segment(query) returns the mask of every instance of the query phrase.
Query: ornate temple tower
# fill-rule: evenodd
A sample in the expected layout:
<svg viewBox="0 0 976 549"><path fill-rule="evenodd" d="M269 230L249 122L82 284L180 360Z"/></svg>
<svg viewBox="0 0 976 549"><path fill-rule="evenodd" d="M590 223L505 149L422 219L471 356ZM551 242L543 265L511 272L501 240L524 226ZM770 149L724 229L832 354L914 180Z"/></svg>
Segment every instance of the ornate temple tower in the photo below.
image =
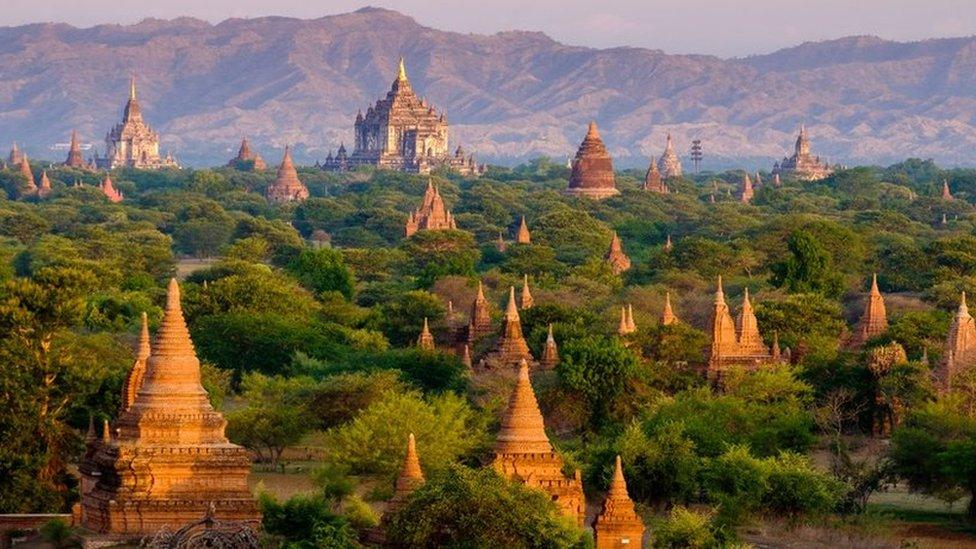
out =
<svg viewBox="0 0 976 549"><path fill-rule="evenodd" d="M948 332L944 355L942 360L935 369L934 374L936 384L943 392L952 387L952 379L957 372L971 368L976 364L976 323L968 310L965 291L960 297L960 304Z"/></svg>
<svg viewBox="0 0 976 549"><path fill-rule="evenodd" d="M554 338L552 325L551 322L548 326L548 331L544 349L540 361L540 369L545 370L550 370L555 368L559 361L558 347Z"/></svg>
<svg viewBox="0 0 976 549"><path fill-rule="evenodd" d="M130 409L136 398L137 393L142 384L151 350L147 315L144 311L141 316L141 329L139 341L136 351L136 358L124 381L122 399L122 403L120 412L124 412Z"/></svg>
<svg viewBox="0 0 976 549"><path fill-rule="evenodd" d="M114 127L106 136L106 155L101 158L96 157L96 164L98 168L110 170L122 167L145 169L178 168L178 163L169 155L162 157L159 151L159 135L144 121L139 103L137 99L135 79L130 82L129 98L124 108L122 121Z"/></svg>
<svg viewBox="0 0 976 549"><path fill-rule="evenodd" d="M711 335L711 340L709 362L709 373L720 368L722 359L728 356L733 356L737 354L737 342L734 323L725 299L721 275L718 278L710 329Z"/></svg>
<svg viewBox="0 0 976 549"><path fill-rule="evenodd" d="M228 167L232 167L243 170L252 171L262 171L266 169L267 165L261 156L251 150L247 137L245 135L242 140L237 156L232 159L228 162Z"/></svg>
<svg viewBox="0 0 976 549"><path fill-rule="evenodd" d="M661 177L665 179L682 176L682 168L680 160L674 149L670 131L667 135L666 149L658 161L658 168Z"/></svg>
<svg viewBox="0 0 976 549"><path fill-rule="evenodd" d="M744 290L742 307L739 316L737 317L738 353L741 356L748 357L752 356L759 357L766 357L770 356L769 350L765 345L762 339L758 328L758 324L749 296L749 290L747 286Z"/></svg>
<svg viewBox="0 0 976 549"><path fill-rule="evenodd" d="M621 459L619 454L616 458L614 475L601 511L594 521L595 543L596 549L617 549L625 547L641 548L644 530L644 525L641 519L636 513L634 504L627 492L626 482L623 473Z"/></svg>
<svg viewBox="0 0 976 549"><path fill-rule="evenodd" d="M7 163L8 167L19 166L23 162L24 156L22 152L19 148L16 142L14 142L8 156Z"/></svg>
<svg viewBox="0 0 976 549"><path fill-rule="evenodd" d="M601 138L595 122L590 122L587 133L580 146L572 163L572 169L566 194L601 199L620 194L615 185L615 180L612 160L608 151Z"/></svg>
<svg viewBox="0 0 976 549"><path fill-rule="evenodd" d="M299 180L293 161L289 146L286 146L282 161L277 172L276 178L267 189L267 199L271 202L278 203L282 203L294 201L302 201L308 198L309 194L307 187Z"/></svg>
<svg viewBox="0 0 976 549"><path fill-rule="evenodd" d="M37 191L37 196L40 198L47 198L53 191L51 181L47 175L46 170L42 170L42 172L39 184Z"/></svg>
<svg viewBox="0 0 976 549"><path fill-rule="evenodd" d="M407 448L400 474L396 481L394 495L388 503L385 513L391 513L397 511L404 504L407 499L413 492L424 484L425 480L420 464L416 448L415 436L410 432L408 439Z"/></svg>
<svg viewBox="0 0 976 549"><path fill-rule="evenodd" d="M652 155L649 166L646 172L643 187L644 190L661 194L668 194L669 190L666 184L664 183L654 157Z"/></svg>
<svg viewBox="0 0 976 549"><path fill-rule="evenodd" d="M19 153L20 160L19 167L20 174L24 180L24 185L20 189L19 196L29 196L37 193L38 189L33 173L30 167L28 155L25 153Z"/></svg>
<svg viewBox="0 0 976 549"><path fill-rule="evenodd" d="M572 518L582 527L585 516L585 502L579 470L572 479L562 474L563 462L550 443L545 431L543 417L537 403L530 380L528 364L523 360L519 367L516 385L503 416L499 433L494 448L493 466L502 476L546 492L563 514Z"/></svg>
<svg viewBox="0 0 976 549"><path fill-rule="evenodd" d="M793 155L778 162L774 166L772 172L774 176L774 185L779 187L779 176L781 175L803 181L813 181L826 178L833 173L833 169L825 162L821 161L820 157L812 155L808 136L804 126L802 124L795 143Z"/></svg>
<svg viewBox="0 0 976 549"><path fill-rule="evenodd" d="M604 258L605 262L609 264L613 273L617 275L630 269L631 265L631 261L622 249L622 244L616 232L614 230L609 249Z"/></svg>
<svg viewBox="0 0 976 549"><path fill-rule="evenodd" d="M516 242L520 244L531 244L531 238L529 230L526 223L525 216L521 216L520 225L516 237Z"/></svg>
<svg viewBox="0 0 976 549"><path fill-rule="evenodd" d="M711 324L711 342L708 360L708 378L716 384L721 384L725 370L733 366L738 366L753 369L765 364L771 364L775 362L770 351L763 342L749 296L748 288L745 288L741 312L734 323L725 300L721 276L719 276Z"/></svg>
<svg viewBox="0 0 976 549"><path fill-rule="evenodd" d="M754 195L754 191L751 179L748 173L744 173L741 183L739 197L741 202L746 204L750 203Z"/></svg>
<svg viewBox="0 0 976 549"><path fill-rule="evenodd" d="M66 159L64 165L71 168L78 169L89 169L83 158L78 140L76 131L73 130L71 136L69 151Z"/></svg>
<svg viewBox="0 0 976 549"><path fill-rule="evenodd" d="M429 179L428 184L421 206L410 215L405 226L405 236L409 237L421 230L452 230L457 229L453 216L446 206L436 187Z"/></svg>
<svg viewBox="0 0 976 549"><path fill-rule="evenodd" d="M175 530L208 514L223 521L237 521L255 526L260 524L260 515L247 484L251 464L246 449L229 442L224 434L226 422L222 415L213 409L200 379L200 366L181 311L179 286L174 278L169 284L164 316L131 404L121 412L112 430L106 430L101 441L91 440L80 468L82 476L82 526L96 532L132 538L153 534L164 528Z"/></svg>
<svg viewBox="0 0 976 549"><path fill-rule="evenodd" d="M878 288L876 273L872 278L872 282L865 308L851 340L850 346L855 348L863 346L866 341L885 332L888 327L885 303L883 297Z"/></svg>

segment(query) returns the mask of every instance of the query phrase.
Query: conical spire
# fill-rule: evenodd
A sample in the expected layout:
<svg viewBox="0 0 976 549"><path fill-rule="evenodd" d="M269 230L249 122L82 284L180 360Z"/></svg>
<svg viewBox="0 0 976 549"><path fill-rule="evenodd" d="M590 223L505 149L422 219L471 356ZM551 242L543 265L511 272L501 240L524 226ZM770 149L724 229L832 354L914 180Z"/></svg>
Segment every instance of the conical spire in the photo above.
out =
<svg viewBox="0 0 976 549"><path fill-rule="evenodd" d="M634 330L632 328L629 320L627 311L627 307L621 305L620 312L620 318L618 326L618 335L623 336L631 334Z"/></svg>
<svg viewBox="0 0 976 549"><path fill-rule="evenodd" d="M741 185L740 194L740 201L743 203L750 203L754 195L754 191L751 180L748 173L745 173L743 176Z"/></svg>
<svg viewBox="0 0 976 549"><path fill-rule="evenodd" d="M533 358L522 333L520 318L516 304L514 286L510 287L509 299L505 315L505 322L503 332L493 353L492 361L509 368L523 360L532 360Z"/></svg>
<svg viewBox="0 0 976 549"><path fill-rule="evenodd" d="M774 336L773 343L771 350L771 356L774 362L778 362L781 361L781 350L778 337L778 332L774 332Z"/></svg>
<svg viewBox="0 0 976 549"><path fill-rule="evenodd" d="M558 363L559 357L558 352L558 348L553 335L553 327L551 323L548 326L548 331L544 349L540 361L540 368L546 370L554 368Z"/></svg>
<svg viewBox="0 0 976 549"><path fill-rule="evenodd" d="M470 352L469 344L464 344L463 348L462 359L462 364L468 368L472 368L472 360Z"/></svg>
<svg viewBox="0 0 976 549"><path fill-rule="evenodd" d="M670 297L670 292L666 292L664 306L661 317L661 324L667 326L673 324L678 320L672 309Z"/></svg>
<svg viewBox="0 0 976 549"><path fill-rule="evenodd" d="M613 273L617 275L630 269L631 265L631 261L622 249L622 244L616 232L614 230L608 252L603 258L610 266Z"/></svg>
<svg viewBox="0 0 976 549"><path fill-rule="evenodd" d="M520 363L517 382L502 419L501 426L494 449L496 455L509 454L546 454L554 451L545 432L544 421L531 385L528 364L523 359Z"/></svg>
<svg viewBox="0 0 976 549"><path fill-rule="evenodd" d="M878 288L876 272L873 276L870 289L863 313L860 319L854 335L851 341L851 345L855 347L861 346L870 339L879 335L886 331L888 327L885 304L884 299Z"/></svg>
<svg viewBox="0 0 976 549"><path fill-rule="evenodd" d="M621 457L617 455L615 462L615 469L601 513L597 517L594 523L594 527L596 546L602 548L633 546L640 547L644 529L643 522L637 514L634 505L627 492L627 486L623 473Z"/></svg>
<svg viewBox="0 0 976 549"><path fill-rule="evenodd" d="M136 93L136 81L134 75L130 77L130 81L129 100L134 102L137 98Z"/></svg>
<svg viewBox="0 0 976 549"><path fill-rule="evenodd" d="M111 433L109 421L106 418L104 421L103 419L102 440L105 444L111 441Z"/></svg>
<svg viewBox="0 0 976 549"><path fill-rule="evenodd" d="M637 328L634 320L632 304L628 304L627 309L627 318L628 326L631 332L636 332Z"/></svg>
<svg viewBox="0 0 976 549"><path fill-rule="evenodd" d="M121 202L124 198L120 191L116 189L108 173L107 173L100 187L103 194L107 197L110 202L116 203Z"/></svg>
<svg viewBox="0 0 976 549"><path fill-rule="evenodd" d="M472 305L468 330L468 343L473 344L479 339L492 332L492 327L488 301L484 294L483 284L479 279L477 293Z"/></svg>
<svg viewBox="0 0 976 549"><path fill-rule="evenodd" d="M27 153L21 153L20 171L25 180L25 190L23 194L28 195L33 194L37 192L37 186L29 164L29 159Z"/></svg>
<svg viewBox="0 0 976 549"><path fill-rule="evenodd" d="M136 91L136 83L135 76L130 76L129 96L127 102L124 108L123 117L123 124L125 124L141 120L141 109L137 100Z"/></svg>
<svg viewBox="0 0 976 549"><path fill-rule="evenodd" d="M595 121L590 121L588 127L587 133L584 139L601 139L601 137L597 125Z"/></svg>
<svg viewBox="0 0 976 549"><path fill-rule="evenodd" d="M533 297L530 292L529 286L528 279L527 275L523 275L523 284L521 294L521 307L523 310L533 307L534 301Z"/></svg>
<svg viewBox="0 0 976 549"><path fill-rule="evenodd" d="M947 180L944 179L943 182L941 195L942 199L947 200L952 200L953 198Z"/></svg>
<svg viewBox="0 0 976 549"><path fill-rule="evenodd" d="M65 166L77 169L81 169L85 168L85 163L81 151L76 131L72 129L69 151L65 162Z"/></svg>
<svg viewBox="0 0 976 549"><path fill-rule="evenodd" d="M570 195L587 197L594 199L601 199L620 194L615 185L615 178L611 156L601 138L595 122L590 122L587 132L577 151L575 159L572 163L570 178L565 192Z"/></svg>
<svg viewBox="0 0 976 549"><path fill-rule="evenodd" d="M397 81L405 81L408 79L406 73L404 57L400 55L398 66Z"/></svg>
<svg viewBox="0 0 976 549"><path fill-rule="evenodd" d="M136 350L136 358L124 382L123 389L122 410L128 410L132 405L135 400L142 383L147 365L147 360L151 354L150 335L149 335L147 314L144 311L141 316L141 328L139 341Z"/></svg>
<svg viewBox="0 0 976 549"><path fill-rule="evenodd" d="M512 321L519 322L520 320L518 310L516 304L514 286L510 286L510 293L505 315L505 319L508 323Z"/></svg>
<svg viewBox="0 0 976 549"><path fill-rule="evenodd" d="M717 286L711 323L711 342L710 355L713 360L722 356L735 355L737 348L736 329L727 305L722 284L722 277L718 276Z"/></svg>
<svg viewBox="0 0 976 549"><path fill-rule="evenodd" d="M948 389L951 385L953 376L958 368L976 363L976 322L970 314L968 308L966 293L961 291L959 306L948 331L946 342L944 357L935 370L935 376L942 390Z"/></svg>
<svg viewBox="0 0 976 549"><path fill-rule="evenodd" d="M521 218L519 229L518 229L516 241L521 244L531 244L531 237L526 221L524 214Z"/></svg>
<svg viewBox="0 0 976 549"><path fill-rule="evenodd" d="M396 480L394 495L388 503L387 512L394 512L400 508L414 491L425 483L425 479L420 464L416 448L416 444L414 434L410 433L408 437L407 448L400 474Z"/></svg>
<svg viewBox="0 0 976 549"><path fill-rule="evenodd" d="M749 296L749 290L747 286L744 290L742 309L738 318L737 326L738 332L738 351L743 355L749 356L754 355L768 355L769 352L762 340L758 327L758 325Z"/></svg>
<svg viewBox="0 0 976 549"><path fill-rule="evenodd" d="M429 329L428 318L424 316L424 321L422 330L418 338L417 347L423 350L435 350L435 344L434 339Z"/></svg>
<svg viewBox="0 0 976 549"><path fill-rule="evenodd" d="M39 197L44 198L50 195L52 191L52 185L50 180L47 175L46 170L43 170L39 185L38 194Z"/></svg>
<svg viewBox="0 0 976 549"><path fill-rule="evenodd" d="M270 201L277 202L301 201L309 197L309 193L307 188L299 179L290 150L290 146L286 145L285 151L274 182L267 188L267 196Z"/></svg>

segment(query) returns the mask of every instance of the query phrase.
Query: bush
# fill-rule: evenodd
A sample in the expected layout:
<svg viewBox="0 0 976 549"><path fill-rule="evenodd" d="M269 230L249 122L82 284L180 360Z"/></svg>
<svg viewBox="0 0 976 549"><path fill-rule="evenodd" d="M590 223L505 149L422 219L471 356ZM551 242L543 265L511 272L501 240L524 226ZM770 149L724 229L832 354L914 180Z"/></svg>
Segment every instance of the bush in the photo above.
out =
<svg viewBox="0 0 976 549"><path fill-rule="evenodd" d="M262 513L264 530L269 534L280 536L289 543L286 547L302 548L306 547L325 548L352 548L360 546L357 540L356 533L345 518L334 513L329 502L317 495L301 495L293 497L281 504L272 496L263 492L259 497L259 503Z"/></svg>
<svg viewBox="0 0 976 549"><path fill-rule="evenodd" d="M843 490L842 484L815 469L806 457L792 453L785 452L775 458L767 460L768 472L768 489L763 500L764 507L773 512L794 518L802 514L820 514L832 511L839 503Z"/></svg>
<svg viewBox="0 0 976 549"><path fill-rule="evenodd" d="M672 509L667 519L658 525L654 532L653 547L672 549L685 548L692 549L718 547L717 539L712 530L710 515L689 510L681 505Z"/></svg>

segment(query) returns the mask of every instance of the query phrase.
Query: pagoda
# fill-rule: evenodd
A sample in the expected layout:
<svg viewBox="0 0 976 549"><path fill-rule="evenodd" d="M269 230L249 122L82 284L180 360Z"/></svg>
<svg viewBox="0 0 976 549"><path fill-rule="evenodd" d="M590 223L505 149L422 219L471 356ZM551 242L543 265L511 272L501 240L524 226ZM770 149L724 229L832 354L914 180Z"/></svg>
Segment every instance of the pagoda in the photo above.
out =
<svg viewBox="0 0 976 549"><path fill-rule="evenodd" d="M114 126L106 136L106 153L104 157L96 157L95 161L98 168L110 170L122 167L145 169L178 168L178 163L169 155L162 157L159 151L159 135L144 121L139 103L137 99L135 79L133 77L130 82L129 98L124 108L122 121Z"/></svg>
<svg viewBox="0 0 976 549"><path fill-rule="evenodd" d="M124 195L115 188L110 176L107 173L100 186L101 191L111 203L118 203L124 200Z"/></svg>
<svg viewBox="0 0 976 549"><path fill-rule="evenodd" d="M811 154L809 139L805 127L801 125L800 131L795 143L794 154L788 158L784 158L775 164L772 171L775 177L782 176L804 181L814 181L826 178L833 173L833 169L819 157ZM774 180L774 185L779 186L778 180Z"/></svg>
<svg viewBox="0 0 976 549"><path fill-rule="evenodd" d="M944 178L941 193L941 198L944 200L951 201L953 198L947 181Z"/></svg>
<svg viewBox="0 0 976 549"><path fill-rule="evenodd" d="M754 191L752 182L748 173L744 173L741 183L739 197L741 202L746 204L750 203L754 196Z"/></svg>
<svg viewBox="0 0 976 549"><path fill-rule="evenodd" d="M650 163L646 173L643 185L644 190L661 194L668 194L669 190L667 186L664 182L654 157L651 157Z"/></svg>
<svg viewBox="0 0 976 549"><path fill-rule="evenodd" d="M388 503L386 509L386 513L393 513L400 509L412 493L424 484L425 480L421 467L416 449L416 444L414 434L410 432L407 443L407 448L400 474L395 483L394 495Z"/></svg>
<svg viewBox="0 0 976 549"><path fill-rule="evenodd" d="M84 160L81 152L80 145L77 138L77 133L73 129L71 136L69 151L65 161L64 166L76 169L87 170L88 166Z"/></svg>
<svg viewBox="0 0 976 549"><path fill-rule="evenodd" d="M642 546L642 541L644 530L643 522L636 512L634 504L628 493L620 456L616 456L614 475L601 511L594 521L595 545L596 549L613 549L630 546L638 548Z"/></svg>
<svg viewBox="0 0 976 549"><path fill-rule="evenodd" d="M435 348L435 342L433 336L430 331L427 318L425 316L422 331L418 337L417 346L419 349L427 351L433 351Z"/></svg>
<svg viewBox="0 0 976 549"><path fill-rule="evenodd" d="M673 311L670 298L670 292L666 292L664 305L660 320L661 325L668 326L677 323L679 320Z"/></svg>
<svg viewBox="0 0 976 549"><path fill-rule="evenodd" d="M309 192L307 188L299 179L293 161L289 146L286 146L282 161L278 169L276 178L267 189L267 199L272 202L277 203L284 203L294 201L303 201L309 197Z"/></svg>
<svg viewBox="0 0 976 549"><path fill-rule="evenodd" d="M620 194L615 185L615 179L612 160L608 151L601 138L595 122L590 122L587 133L582 142L573 161L571 173L568 186L565 192L570 195L581 196L596 199L601 199Z"/></svg>
<svg viewBox="0 0 976 549"><path fill-rule="evenodd" d="M871 286L865 308L850 343L851 347L858 348L862 346L870 339L882 334L887 330L888 326L884 299L878 288L876 273L872 278Z"/></svg>
<svg viewBox="0 0 976 549"><path fill-rule="evenodd" d="M614 231L608 252L604 255L604 261L610 265L613 274L618 275L630 269L631 265L631 261L622 249L622 244L616 232Z"/></svg>
<svg viewBox="0 0 976 549"><path fill-rule="evenodd" d="M137 393L142 383L151 349L147 315L144 311L141 316L141 327L140 336L136 352L136 358L124 381L122 397L121 412L128 411L135 401Z"/></svg>
<svg viewBox="0 0 976 549"><path fill-rule="evenodd" d="M105 428L101 441L90 437L81 466L81 526L97 533L128 539L152 535L163 529L177 530L206 516L259 528L261 517L247 484L250 462L246 449L229 442L224 433L226 421L211 405L206 391L201 384L200 366L182 314L179 285L173 278L169 284L163 320L145 364L145 370L139 381L130 377L128 391L135 390L135 397L120 414L112 429Z"/></svg>
<svg viewBox="0 0 976 549"><path fill-rule="evenodd" d="M521 244L531 244L531 238L529 230L526 223L525 216L521 216L520 225L517 232L516 239L516 243Z"/></svg>
<svg viewBox="0 0 976 549"><path fill-rule="evenodd" d="M976 363L976 323L968 310L965 292L962 292L957 312L949 328L943 357L941 361L936 367L934 373L935 381L940 390L946 391L952 387L953 376L961 371L971 369Z"/></svg>
<svg viewBox="0 0 976 549"><path fill-rule="evenodd" d="M522 310L528 309L534 306L534 299L530 291L529 286L528 279L527 275L523 275L523 284L521 294L521 298L520 302Z"/></svg>
<svg viewBox="0 0 976 549"><path fill-rule="evenodd" d="M467 333L467 342L471 347L479 340L493 332L491 318L489 308L489 303L485 297L482 283L479 279L476 296L472 304Z"/></svg>
<svg viewBox="0 0 976 549"><path fill-rule="evenodd" d="M632 306L629 305L625 307L623 305L621 308L620 318L618 326L618 335L623 336L629 335L636 332L637 328L633 318L633 313Z"/></svg>
<svg viewBox="0 0 976 549"><path fill-rule="evenodd" d="M542 355L539 362L540 369L545 370L550 370L555 368L559 361L558 348L553 335L553 328L551 322L548 326L548 331L546 340Z"/></svg>
<svg viewBox="0 0 976 549"><path fill-rule="evenodd" d="M498 340L494 350L481 360L480 365L485 369L503 371L507 368L514 368L524 361L532 362L534 360L522 332L520 318L516 304L514 285L510 290L509 299L505 314L503 330Z"/></svg>
<svg viewBox="0 0 976 549"><path fill-rule="evenodd" d="M416 95L408 79L403 58L400 57L397 74L387 95L368 108L365 117L361 111L357 114L354 126L355 136L355 147L352 154L346 157L344 146L340 147L339 155L327 159L323 168L329 171L342 171L360 166L373 166L378 168L425 174L436 168L445 167L456 171L463 175L481 175L485 170L484 166L478 165L472 155L465 155L463 150L458 146L453 155L449 153L447 116Z"/></svg>
<svg viewBox="0 0 976 549"><path fill-rule="evenodd" d="M658 169L662 178L666 179L678 177L682 177L682 167L679 158L674 149L670 131L667 135L666 149L658 161Z"/></svg>
<svg viewBox="0 0 976 549"><path fill-rule="evenodd" d="M19 148L16 142L14 142L8 156L7 163L8 167L19 166L23 162L24 158L24 154Z"/></svg>
<svg viewBox="0 0 976 549"><path fill-rule="evenodd" d="M231 167L247 171L262 171L266 169L267 165L261 156L251 150L247 137L245 135L242 140L237 156L232 159L228 162L228 167Z"/></svg>
<svg viewBox="0 0 976 549"><path fill-rule="evenodd" d="M37 196L40 198L47 198L53 191L51 181L47 175L46 170L42 170L42 173L37 191Z"/></svg>
<svg viewBox="0 0 976 549"><path fill-rule="evenodd" d="M429 180L421 206L409 215L405 228L405 234L408 238L420 230L453 230L457 229L453 216L446 206L435 185Z"/></svg>
<svg viewBox="0 0 976 549"><path fill-rule="evenodd" d="M546 492L561 512L582 527L585 516L585 501L579 469L573 478L562 475L563 462L552 446L545 432L543 417L537 403L530 380L528 363L524 360L519 365L517 382L501 422L501 427L493 451L493 467L504 477Z"/></svg>
<svg viewBox="0 0 976 549"><path fill-rule="evenodd" d="M19 165L20 174L25 181L24 185L21 188L20 196L27 196L37 194L38 188L35 179L30 167L28 155L25 152L20 154L21 161Z"/></svg>
<svg viewBox="0 0 976 549"><path fill-rule="evenodd" d="M774 363L772 353L763 342L749 296L748 287L744 292L742 307L739 315L734 322L725 299L721 276L719 276L710 328L711 339L708 356L708 376L715 384L720 385L725 371L731 367L743 367L749 369L754 369L762 365Z"/></svg>

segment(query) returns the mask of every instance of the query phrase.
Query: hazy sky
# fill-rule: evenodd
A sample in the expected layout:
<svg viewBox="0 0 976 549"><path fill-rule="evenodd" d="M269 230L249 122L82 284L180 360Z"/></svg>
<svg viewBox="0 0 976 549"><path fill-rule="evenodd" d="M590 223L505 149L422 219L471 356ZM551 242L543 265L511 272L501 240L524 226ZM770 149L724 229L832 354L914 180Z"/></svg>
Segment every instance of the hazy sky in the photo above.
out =
<svg viewBox="0 0 976 549"><path fill-rule="evenodd" d="M627 45L657 48L672 53L708 53L727 57L763 53L809 40L820 40L855 34L871 34L895 40L915 40L925 38L976 34L976 0L523 0L373 0L369 2L344 0L1 0L0 5L0 25L17 25L30 22L57 21L82 26L104 23L132 23L147 17L193 16L216 22L226 18L280 15L309 18L351 11L367 5L384 6L410 15L423 24L445 30L491 34L500 30L540 30L565 43L599 47Z"/></svg>

